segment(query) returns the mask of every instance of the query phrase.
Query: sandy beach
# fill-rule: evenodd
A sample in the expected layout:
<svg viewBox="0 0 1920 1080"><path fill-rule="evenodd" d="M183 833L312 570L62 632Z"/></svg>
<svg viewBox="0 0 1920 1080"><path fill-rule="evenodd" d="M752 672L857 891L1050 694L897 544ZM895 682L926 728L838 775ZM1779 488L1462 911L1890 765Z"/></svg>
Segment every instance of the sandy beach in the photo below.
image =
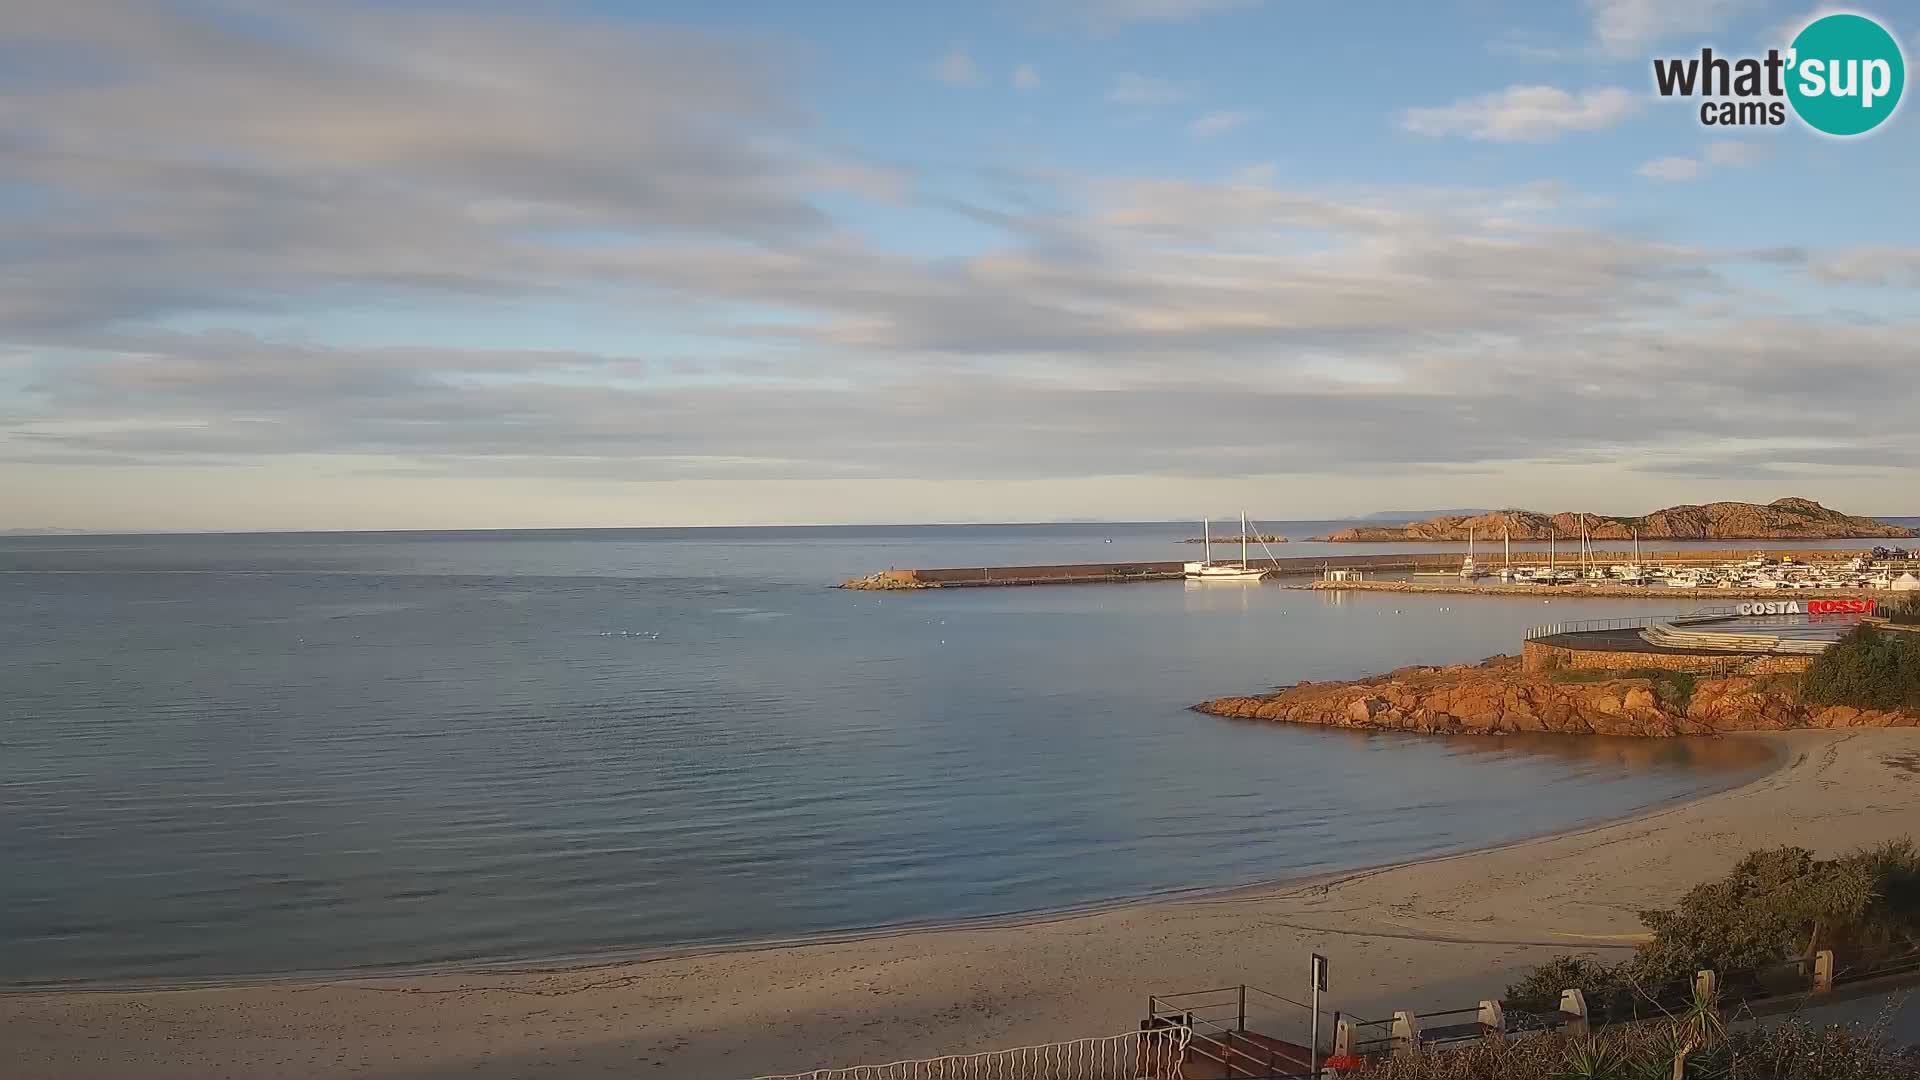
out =
<svg viewBox="0 0 1920 1080"><path fill-rule="evenodd" d="M1760 735L1782 753L1781 767L1748 785L1619 822L1488 850L1312 881L1000 926L938 930L555 971L284 982L204 989L0 994L0 1040L13 1078L513 1077L652 1076L726 1078L1116 1033L1136 1025L1148 995L1244 982L1292 993L1304 987L1310 951L1331 957L1330 1008L1376 1017L1392 1009L1463 1005L1499 992L1517 970L1559 952L1626 950L1638 935L1637 909L1668 902L1753 848L1793 842L1827 853L1920 831L1920 730L1863 730Z"/></svg>

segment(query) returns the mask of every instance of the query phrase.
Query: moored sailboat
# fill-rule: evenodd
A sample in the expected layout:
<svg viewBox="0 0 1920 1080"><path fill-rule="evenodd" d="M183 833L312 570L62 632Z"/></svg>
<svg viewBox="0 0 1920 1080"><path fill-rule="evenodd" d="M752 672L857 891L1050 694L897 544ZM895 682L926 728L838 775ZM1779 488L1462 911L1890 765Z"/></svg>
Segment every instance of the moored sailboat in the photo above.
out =
<svg viewBox="0 0 1920 1080"><path fill-rule="evenodd" d="M1191 580L1220 581L1248 581L1262 578L1268 573L1266 569L1252 567L1248 559L1247 549L1249 527L1244 511L1241 516L1241 539L1242 557L1239 563L1216 563L1211 560L1210 543L1210 518L1203 522L1203 561L1184 563L1184 575Z"/></svg>

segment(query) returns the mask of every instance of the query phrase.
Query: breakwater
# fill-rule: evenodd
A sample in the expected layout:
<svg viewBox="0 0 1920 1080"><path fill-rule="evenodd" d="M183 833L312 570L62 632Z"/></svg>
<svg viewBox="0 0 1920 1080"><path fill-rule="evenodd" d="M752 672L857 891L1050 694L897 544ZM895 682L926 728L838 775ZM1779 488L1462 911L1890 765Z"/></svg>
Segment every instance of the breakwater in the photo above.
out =
<svg viewBox="0 0 1920 1080"><path fill-rule="evenodd" d="M1010 566L889 569L841 583L840 588L871 590L900 590L1057 584L1112 583L1176 580L1183 576L1184 560ZM1456 551L1251 558L1249 564L1278 576L1304 576L1334 570L1357 570L1363 573L1445 573L1459 570L1463 553ZM1646 552L1637 561L1630 551L1588 552L1587 562L1600 565L1634 562L1647 566L1705 565L1743 560L1759 554L1775 558L1842 560L1866 554L1866 550L1790 549L1763 551L1748 549L1675 550ZM1542 563L1541 552L1516 553L1516 562ZM1578 556L1558 558L1558 566L1579 566ZM1644 596L1653 590L1632 589L1619 595ZM1711 590L1704 595L1734 595L1727 590ZM1670 590L1675 595L1691 594L1692 590ZM1371 585L1390 585L1395 583L1367 582ZM1591 591L1587 595L1613 595Z"/></svg>
<svg viewBox="0 0 1920 1080"><path fill-rule="evenodd" d="M918 569L890 569L842 583L841 588L892 590L1084 583L1111 583L1181 579L1185 560L1159 561ZM1407 553L1347 556L1313 556L1248 559L1250 565L1280 575L1308 575L1331 569L1356 569L1373 572L1416 572L1458 569L1460 557L1457 553Z"/></svg>

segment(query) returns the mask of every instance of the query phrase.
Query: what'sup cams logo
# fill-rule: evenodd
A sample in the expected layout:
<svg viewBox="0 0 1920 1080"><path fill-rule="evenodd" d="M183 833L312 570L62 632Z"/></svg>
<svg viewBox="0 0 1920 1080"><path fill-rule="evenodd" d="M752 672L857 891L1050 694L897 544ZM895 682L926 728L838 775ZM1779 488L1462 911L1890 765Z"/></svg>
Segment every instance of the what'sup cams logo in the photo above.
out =
<svg viewBox="0 0 1920 1080"><path fill-rule="evenodd" d="M1764 57L1727 58L1704 47L1698 56L1652 60L1655 86L1661 97L1700 98L1699 123L1710 127L1777 126L1786 124L1790 109L1806 125L1829 136L1848 137L1869 133L1890 118L1898 107L1905 83L1905 60L1898 40L1876 21L1856 13L1822 15L1800 30L1786 50L1769 49Z"/></svg>

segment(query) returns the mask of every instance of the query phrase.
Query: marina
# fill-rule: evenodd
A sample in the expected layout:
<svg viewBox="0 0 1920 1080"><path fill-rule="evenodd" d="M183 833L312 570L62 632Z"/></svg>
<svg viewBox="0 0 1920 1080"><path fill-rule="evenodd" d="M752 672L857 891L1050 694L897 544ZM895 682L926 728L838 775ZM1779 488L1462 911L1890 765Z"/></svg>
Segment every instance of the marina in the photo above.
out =
<svg viewBox="0 0 1920 1080"><path fill-rule="evenodd" d="M1202 577L1194 567L1211 566L1246 584L1270 577L1318 578L1300 588L1472 593L1576 589L1593 596L1702 595L1720 596L1775 595L1782 589L1805 590L1808 595L1856 595L1878 591L1899 592L1920 589L1920 564L1902 549L1800 549L1768 550L1672 549L1655 552L1587 550L1565 566L1552 551L1545 561L1512 562L1512 554L1497 568L1478 562L1474 553L1427 552L1251 558L1232 563L1159 560L886 570L845 581L838 587L861 590L900 590L1167 581ZM1536 558L1540 552L1524 552L1522 559Z"/></svg>

